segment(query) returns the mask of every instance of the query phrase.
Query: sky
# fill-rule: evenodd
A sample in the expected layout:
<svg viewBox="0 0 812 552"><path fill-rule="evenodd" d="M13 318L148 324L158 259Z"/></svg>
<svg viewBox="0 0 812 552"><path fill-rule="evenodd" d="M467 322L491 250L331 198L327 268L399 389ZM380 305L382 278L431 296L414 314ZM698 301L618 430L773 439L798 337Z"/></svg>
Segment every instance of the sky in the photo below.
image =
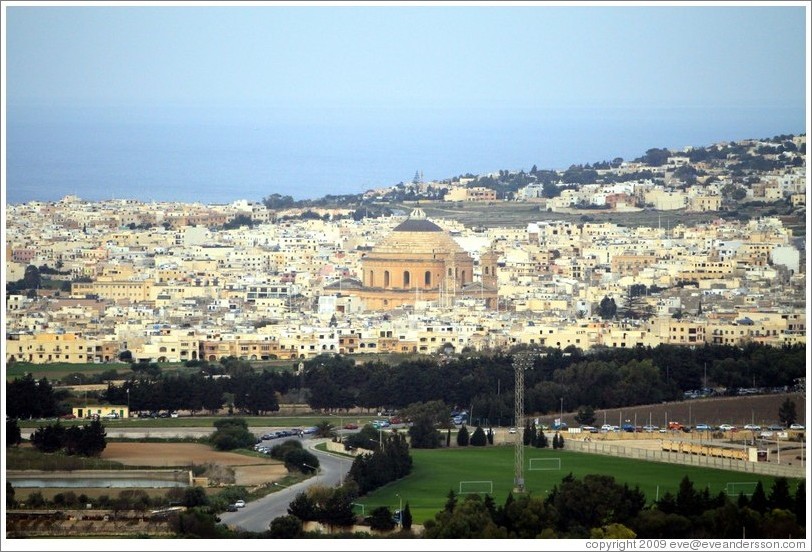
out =
<svg viewBox="0 0 812 552"><path fill-rule="evenodd" d="M297 199L394 185L425 169L428 180L504 169L565 168L571 164L640 156L650 147L704 146L715 142L805 132L808 124L809 2L647 4L642 2L578 4L429 2L212 4L161 2L135 5L4 2L3 127L3 193L14 202L58 199L71 192L91 200L138 191L145 198L258 199L272 192L292 193Z"/></svg>
<svg viewBox="0 0 812 552"><path fill-rule="evenodd" d="M384 108L495 108L672 106L793 107L805 105L806 12L802 6L687 6L665 7L633 5L561 7L523 3L512 7L463 5L341 6L248 6L70 7L9 6L6 13L6 88L8 106L72 107L81 105L179 107L239 106L299 109Z"/></svg>

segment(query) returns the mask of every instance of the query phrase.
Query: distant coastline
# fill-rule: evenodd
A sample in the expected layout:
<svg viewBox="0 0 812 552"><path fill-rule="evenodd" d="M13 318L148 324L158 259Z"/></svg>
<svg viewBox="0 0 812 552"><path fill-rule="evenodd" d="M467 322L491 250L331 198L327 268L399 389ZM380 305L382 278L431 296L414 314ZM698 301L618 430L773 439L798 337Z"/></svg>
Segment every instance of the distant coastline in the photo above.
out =
<svg viewBox="0 0 812 552"><path fill-rule="evenodd" d="M103 109L52 111L10 107L7 123L7 149L6 202L16 204L37 201L56 201L69 194L88 200L127 199L213 204L227 204L237 200L259 201L273 192L305 200L340 194L353 194L410 181L416 170L422 172L427 180L443 180L467 173L482 174L503 169L528 171L535 163L539 168L563 170L571 165L621 157L631 160L653 147L673 148L805 132L804 111L786 108L713 110L709 109L666 110L598 109L562 111L504 110L471 115L470 122L459 113L420 112L404 112L378 120L371 114L327 113L321 121L307 120L304 115L275 120L226 113L217 118L204 118L199 114L136 113L126 122L117 111Z"/></svg>

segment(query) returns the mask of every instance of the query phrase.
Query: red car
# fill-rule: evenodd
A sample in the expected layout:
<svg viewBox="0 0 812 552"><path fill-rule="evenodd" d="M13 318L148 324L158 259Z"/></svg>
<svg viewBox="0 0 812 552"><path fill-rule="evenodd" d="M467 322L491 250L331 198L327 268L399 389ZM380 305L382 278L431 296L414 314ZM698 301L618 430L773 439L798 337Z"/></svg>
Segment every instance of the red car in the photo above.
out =
<svg viewBox="0 0 812 552"><path fill-rule="evenodd" d="M60 416L59 418L64 420L68 420L75 419L76 417L74 414L70 413L69 414L65 414Z"/></svg>
<svg viewBox="0 0 812 552"><path fill-rule="evenodd" d="M355 430L353 429L358 429L359 426L357 424L353 423L348 423L344 425L344 429Z"/></svg>

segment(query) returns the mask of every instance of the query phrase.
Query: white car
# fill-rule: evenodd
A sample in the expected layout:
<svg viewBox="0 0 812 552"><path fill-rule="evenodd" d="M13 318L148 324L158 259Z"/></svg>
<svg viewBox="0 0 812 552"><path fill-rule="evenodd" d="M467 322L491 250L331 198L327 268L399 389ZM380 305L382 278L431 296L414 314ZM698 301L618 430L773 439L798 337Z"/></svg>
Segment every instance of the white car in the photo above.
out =
<svg viewBox="0 0 812 552"><path fill-rule="evenodd" d="M246 504L244 500L240 499L241 500L237 500L234 504L237 508L241 508L245 507L245 503Z"/></svg>
<svg viewBox="0 0 812 552"><path fill-rule="evenodd" d="M724 431L730 431L736 428L735 427L735 426L728 424L722 424L719 426L719 430Z"/></svg>
<svg viewBox="0 0 812 552"><path fill-rule="evenodd" d="M804 425L795 423L790 425L790 429L795 430L803 430L805 429Z"/></svg>
<svg viewBox="0 0 812 552"><path fill-rule="evenodd" d="M752 424L748 424L744 426L745 431L746 430L754 431L758 431L762 430L760 425Z"/></svg>

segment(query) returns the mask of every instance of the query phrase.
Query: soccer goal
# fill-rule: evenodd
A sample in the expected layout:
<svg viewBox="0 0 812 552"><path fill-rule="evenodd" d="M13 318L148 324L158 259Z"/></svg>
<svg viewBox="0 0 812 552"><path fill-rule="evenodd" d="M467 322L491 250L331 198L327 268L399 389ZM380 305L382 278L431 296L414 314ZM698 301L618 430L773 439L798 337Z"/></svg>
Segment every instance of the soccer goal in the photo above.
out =
<svg viewBox="0 0 812 552"><path fill-rule="evenodd" d="M561 458L531 458L529 461L529 471L536 471L557 470L561 469Z"/></svg>
<svg viewBox="0 0 812 552"><path fill-rule="evenodd" d="M459 481L459 494L477 494L482 493L493 494L493 484L492 479L488 481Z"/></svg>
<svg viewBox="0 0 812 552"><path fill-rule="evenodd" d="M725 493L729 496L736 496L743 494L746 496L751 496L753 493L757 485L757 482L727 482L725 488Z"/></svg>

